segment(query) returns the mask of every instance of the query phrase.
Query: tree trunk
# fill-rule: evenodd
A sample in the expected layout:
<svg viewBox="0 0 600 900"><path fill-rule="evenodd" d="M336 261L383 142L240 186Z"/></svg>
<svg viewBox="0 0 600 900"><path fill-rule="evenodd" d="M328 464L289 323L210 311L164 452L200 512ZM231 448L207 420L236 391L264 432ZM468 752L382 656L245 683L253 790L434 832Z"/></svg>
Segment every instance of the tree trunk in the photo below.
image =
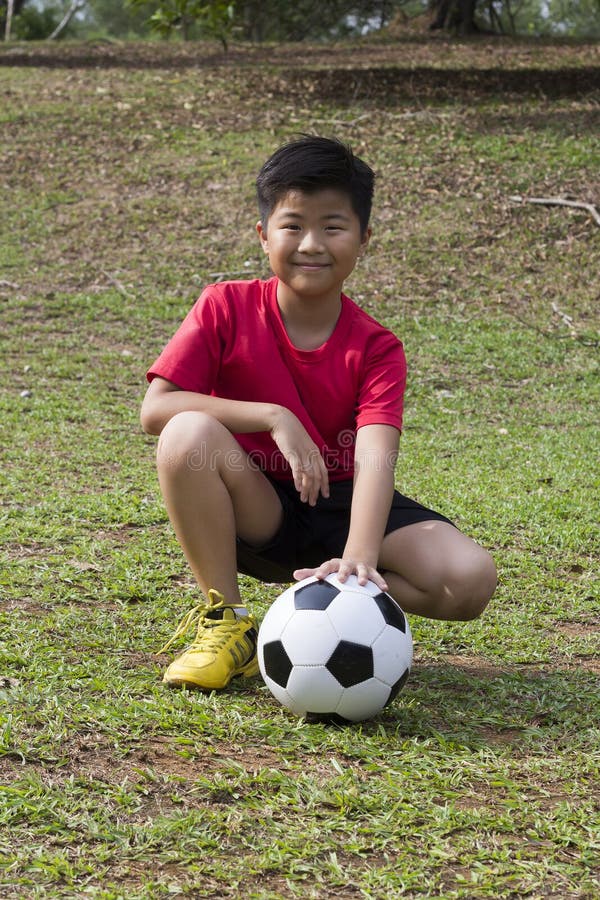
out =
<svg viewBox="0 0 600 900"><path fill-rule="evenodd" d="M243 20L244 34L244 39L256 43L261 43L264 39L264 11L261 3L252 2L244 4Z"/></svg>
<svg viewBox="0 0 600 900"><path fill-rule="evenodd" d="M4 40L9 41L11 36L11 32L12 20L14 8L14 0L7 0L7 8L5 24L5 29Z"/></svg>
<svg viewBox="0 0 600 900"><path fill-rule="evenodd" d="M475 11L478 0L433 0L432 6L435 16L430 26L430 30L436 30L443 29L456 32L460 34L471 34L479 31L475 22Z"/></svg>
<svg viewBox="0 0 600 900"><path fill-rule="evenodd" d="M59 24L48 38L48 40L55 40L66 28L75 14L85 6L86 0L72 0L71 6Z"/></svg>

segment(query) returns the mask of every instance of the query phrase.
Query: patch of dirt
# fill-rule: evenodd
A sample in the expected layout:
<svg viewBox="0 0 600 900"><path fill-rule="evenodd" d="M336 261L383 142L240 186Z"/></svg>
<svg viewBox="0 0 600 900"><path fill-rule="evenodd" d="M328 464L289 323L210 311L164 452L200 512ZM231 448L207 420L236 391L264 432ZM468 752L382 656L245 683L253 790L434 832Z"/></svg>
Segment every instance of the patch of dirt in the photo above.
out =
<svg viewBox="0 0 600 900"><path fill-rule="evenodd" d="M591 657L580 655L575 655L575 661L569 665L569 668L579 670L583 669L595 673L600 673L600 657Z"/></svg>
<svg viewBox="0 0 600 900"><path fill-rule="evenodd" d="M555 626L555 630L567 636L578 637L589 637L591 632L595 632L600 635L598 630L600 626L600 621L596 619L582 621L560 622Z"/></svg>
<svg viewBox="0 0 600 900"><path fill-rule="evenodd" d="M513 673L526 673L528 677L536 677L543 678L559 671L585 668L597 672L600 668L600 657L586 656L578 656L575 661L567 658L561 658L559 663L552 665L532 663L506 664L488 662L476 657L446 654L435 664L430 664L422 660L422 664L430 668L435 665L449 666L462 671L465 675L475 678L489 679ZM564 627L559 625L555 628L570 636L580 637L589 635L589 625L577 623L565 623Z"/></svg>
<svg viewBox="0 0 600 900"><path fill-rule="evenodd" d="M550 778L542 785L531 782L520 793L521 802L534 804L540 809L550 813L554 810L557 805L573 801L573 787L558 779L554 784ZM463 794L453 801L459 809L472 810L485 808L494 809L506 799L508 789L500 787L492 787L486 781L476 781L469 785Z"/></svg>
<svg viewBox="0 0 600 900"><path fill-rule="evenodd" d="M571 651L574 655L566 661L565 667L571 670L583 670L595 673L600 673L600 620L595 618L584 620L558 622L554 627L554 631L575 641L586 641L586 643L574 644ZM593 654L592 640L595 638L597 652Z"/></svg>
<svg viewBox="0 0 600 900"><path fill-rule="evenodd" d="M34 771L45 774L53 781L66 779L72 776L114 784L119 784L126 780L136 783L147 773L153 778L168 780L173 778L192 783L200 776L210 776L233 761L251 775L258 773L262 768L277 768L281 766L281 757L267 747L250 747L238 748L231 746L207 747L205 752L201 753L190 746L178 744L172 738L157 736L149 738L144 744L133 748L123 756L115 751L113 742L103 734L84 733L75 736L63 747L63 757L57 766L46 762L30 762L13 755L0 757L0 783L7 783L21 772Z"/></svg>
<svg viewBox="0 0 600 900"><path fill-rule="evenodd" d="M521 728L508 728L500 729L496 728L482 727L480 730L481 737L488 745L497 747L510 746L517 744L522 741L523 734Z"/></svg>
<svg viewBox="0 0 600 900"><path fill-rule="evenodd" d="M483 660L479 657L463 655L448 654L443 656L443 663L462 670L467 674L479 678L488 678L497 676L512 671L512 667L508 665L497 664Z"/></svg>
<svg viewBox="0 0 600 900"><path fill-rule="evenodd" d="M32 542L28 544L22 544L14 542L7 542L3 547L3 552L7 555L8 559L13 560L27 559L33 557L40 556L44 556L53 551L43 544L38 542Z"/></svg>
<svg viewBox="0 0 600 900"><path fill-rule="evenodd" d="M39 615L48 614L51 610L50 604L43 604L30 597L24 596L17 599L0 600L0 611L12 612L15 611L29 615Z"/></svg>

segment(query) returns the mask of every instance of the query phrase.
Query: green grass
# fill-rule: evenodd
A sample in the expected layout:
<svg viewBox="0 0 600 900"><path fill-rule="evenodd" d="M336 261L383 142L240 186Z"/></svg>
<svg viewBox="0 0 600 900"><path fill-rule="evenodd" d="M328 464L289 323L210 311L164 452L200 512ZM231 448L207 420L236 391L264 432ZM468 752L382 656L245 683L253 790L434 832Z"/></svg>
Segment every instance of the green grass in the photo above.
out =
<svg viewBox="0 0 600 900"><path fill-rule="evenodd" d="M0 69L3 210L0 249L1 382L0 623L0 893L7 898L336 898L597 898L599 877L598 588L598 227L583 211L515 205L510 195L570 195L597 202L598 98L457 97L443 102L347 103L265 89L286 62L191 69ZM238 682L223 696L166 692L159 681L167 657L155 654L197 595L162 506L153 465L155 440L142 435L137 419L147 368L206 282L217 276L267 275L254 232L253 178L264 156L293 132L313 130L341 135L374 164L379 176L372 247L348 284L351 295L404 339L411 371L397 485L449 515L493 552L501 575L497 596L482 619L467 624L410 619L415 642L415 669L398 700L374 721L343 729L299 722L279 706L260 682ZM245 599L260 616L281 589L243 579ZM443 64L444 44L424 49L432 66ZM455 45L452 65L477 51ZM505 65L528 64L517 47Z"/></svg>

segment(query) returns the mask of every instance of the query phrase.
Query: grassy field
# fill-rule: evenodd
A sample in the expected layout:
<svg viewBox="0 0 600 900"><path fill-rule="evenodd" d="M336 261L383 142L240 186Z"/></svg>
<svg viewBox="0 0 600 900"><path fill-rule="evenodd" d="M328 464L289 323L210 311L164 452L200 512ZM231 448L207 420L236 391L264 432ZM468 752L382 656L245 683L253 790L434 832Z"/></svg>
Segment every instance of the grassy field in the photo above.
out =
<svg viewBox="0 0 600 900"><path fill-rule="evenodd" d="M586 211L516 203L513 195L599 200L600 92L576 71L597 72L598 47L436 43L233 51L228 60L204 48L118 47L38 48L0 51L1 242L0 247L1 444L0 893L4 898L318 898L531 898L537 900L600 898L598 510L598 287L600 228ZM410 619L416 646L414 671L399 699L374 721L348 729L303 723L282 710L259 681L238 683L225 695L166 692L159 681L168 657L155 654L197 595L161 504L153 463L155 440L140 433L138 416L146 369L208 280L268 275L254 232L253 177L266 154L301 130L341 136L369 160L379 174L373 242L347 288L354 298L404 339L410 368L406 424L397 476L400 488L447 513L493 552L501 575L497 597L480 621L456 624ZM245 579L244 596L260 616L282 588ZM502 71L522 72L502 85Z"/></svg>

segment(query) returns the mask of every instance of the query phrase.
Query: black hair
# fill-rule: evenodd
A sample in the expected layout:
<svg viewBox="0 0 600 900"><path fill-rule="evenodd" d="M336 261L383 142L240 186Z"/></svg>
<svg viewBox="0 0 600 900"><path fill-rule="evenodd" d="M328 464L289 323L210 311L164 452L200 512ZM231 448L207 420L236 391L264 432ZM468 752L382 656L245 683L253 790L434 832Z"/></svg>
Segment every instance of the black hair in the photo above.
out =
<svg viewBox="0 0 600 900"><path fill-rule="evenodd" d="M373 170L362 160L354 155L350 147L338 140L314 135L304 135L279 147L262 166L256 181L259 211L263 227L267 228L268 219L278 201L290 191L294 189L309 193L329 188L340 190L349 197L353 209L359 219L362 235L367 231L371 210L375 176Z"/></svg>

